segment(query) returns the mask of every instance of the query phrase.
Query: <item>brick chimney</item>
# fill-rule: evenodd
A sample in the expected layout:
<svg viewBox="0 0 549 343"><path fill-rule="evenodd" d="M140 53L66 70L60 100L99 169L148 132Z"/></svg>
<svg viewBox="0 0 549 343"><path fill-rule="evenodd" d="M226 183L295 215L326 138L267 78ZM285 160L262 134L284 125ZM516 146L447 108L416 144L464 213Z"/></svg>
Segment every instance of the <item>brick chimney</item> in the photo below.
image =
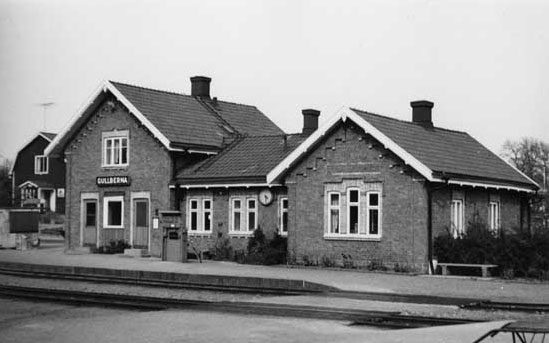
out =
<svg viewBox="0 0 549 343"><path fill-rule="evenodd" d="M419 101L414 101L410 103L412 110L412 122L417 123L423 126L428 127L433 127L432 116L432 109L435 103L425 100L421 100Z"/></svg>
<svg viewBox="0 0 549 343"><path fill-rule="evenodd" d="M318 118L320 114L320 111L313 109L304 109L302 110L303 120L303 125L302 134L308 136L314 132L318 127Z"/></svg>
<svg viewBox="0 0 549 343"><path fill-rule="evenodd" d="M190 78L191 84L191 94L193 97L210 98L210 86L211 78L203 76L195 76Z"/></svg>

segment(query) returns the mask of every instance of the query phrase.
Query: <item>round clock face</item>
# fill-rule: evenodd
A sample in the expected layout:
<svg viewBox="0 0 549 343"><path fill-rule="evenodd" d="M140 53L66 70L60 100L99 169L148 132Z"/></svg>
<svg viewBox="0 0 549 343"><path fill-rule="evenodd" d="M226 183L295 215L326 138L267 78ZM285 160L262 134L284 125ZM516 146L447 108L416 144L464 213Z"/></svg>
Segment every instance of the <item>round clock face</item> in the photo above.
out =
<svg viewBox="0 0 549 343"><path fill-rule="evenodd" d="M272 192L268 189L264 189L260 191L259 196L259 200L262 205L268 205L272 202L273 198L273 196Z"/></svg>

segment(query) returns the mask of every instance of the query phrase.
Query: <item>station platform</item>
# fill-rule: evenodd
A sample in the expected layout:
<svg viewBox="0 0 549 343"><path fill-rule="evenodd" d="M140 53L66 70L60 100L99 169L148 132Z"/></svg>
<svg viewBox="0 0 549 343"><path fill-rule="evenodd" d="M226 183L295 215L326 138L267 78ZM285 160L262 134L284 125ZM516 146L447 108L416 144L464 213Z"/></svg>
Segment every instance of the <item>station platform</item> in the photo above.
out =
<svg viewBox="0 0 549 343"><path fill-rule="evenodd" d="M103 273L110 272L125 275L153 275L166 279L180 279L195 282L206 282L222 285L234 285L240 287L269 287L320 292L337 290L355 292L418 295L486 300L502 302L531 303L548 303L549 282L522 281L457 277L451 277L372 272L357 270L329 269L288 266L267 266L245 265L230 262L206 261L202 263L192 260L187 263L168 262L155 258L130 257L122 255L84 254L65 254L63 246L58 243L44 241L40 248L24 251L8 249L0 249L0 264L24 264L28 269L39 268L64 267L67 271L82 268Z"/></svg>

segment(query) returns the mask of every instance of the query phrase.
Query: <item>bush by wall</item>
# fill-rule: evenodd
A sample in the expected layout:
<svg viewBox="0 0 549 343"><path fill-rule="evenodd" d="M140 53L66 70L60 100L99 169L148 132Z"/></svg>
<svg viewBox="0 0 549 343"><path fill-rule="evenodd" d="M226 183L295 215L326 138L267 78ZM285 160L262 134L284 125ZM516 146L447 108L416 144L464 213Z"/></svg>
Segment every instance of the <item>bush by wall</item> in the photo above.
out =
<svg viewBox="0 0 549 343"><path fill-rule="evenodd" d="M94 248L92 249L92 253L106 254L115 254L124 253L124 250L132 247L125 241L123 240L113 240L107 245L102 246L98 248Z"/></svg>
<svg viewBox="0 0 549 343"><path fill-rule="evenodd" d="M286 261L287 239L277 234L275 236L272 240L268 240L260 227L254 231L253 236L249 239L247 247L247 254L237 259L237 261L243 263L267 265L284 264Z"/></svg>
<svg viewBox="0 0 549 343"><path fill-rule="evenodd" d="M538 232L532 235L527 233L511 234L502 233L498 235L490 232L483 223L470 223L465 234L455 238L449 233L435 238L434 245L434 253L439 262L456 263L491 264L498 264L500 276L508 278L519 277L527 277L545 279L549 279L549 232Z"/></svg>

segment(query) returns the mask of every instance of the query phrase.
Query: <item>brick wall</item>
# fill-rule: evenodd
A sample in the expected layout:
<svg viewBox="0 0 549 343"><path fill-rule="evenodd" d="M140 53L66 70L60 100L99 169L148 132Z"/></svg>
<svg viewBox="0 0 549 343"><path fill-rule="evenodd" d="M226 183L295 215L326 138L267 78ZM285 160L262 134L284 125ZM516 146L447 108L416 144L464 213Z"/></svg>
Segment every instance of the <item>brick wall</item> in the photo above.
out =
<svg viewBox="0 0 549 343"><path fill-rule="evenodd" d="M439 235L449 232L451 225L451 209L452 192L460 192L464 197L465 206L464 211L464 224L466 229L472 222L479 222L485 224L488 228L489 222L489 209L490 197L499 198L500 204L500 225L502 230L509 233L518 232L521 226L521 195L517 192L502 190L490 190L479 188L451 186L447 188L433 192L433 239Z"/></svg>
<svg viewBox="0 0 549 343"><path fill-rule="evenodd" d="M377 261L389 266L396 264L405 265L425 271L427 258L427 195L422 177L404 165L401 160L360 129L355 127L350 122L339 126L322 141L288 174L286 179L289 197L289 221L290 230L288 235L289 253L298 263L304 259L321 262L323 258L328 258L342 264L342 254L350 255L355 265L365 265L373 261ZM326 183L340 182L345 180L358 180L365 183L380 183L382 188L382 237L378 240L347 240L343 239L331 240L324 238L324 191Z"/></svg>
<svg viewBox="0 0 549 343"><path fill-rule="evenodd" d="M186 226L188 226L188 198L205 197L212 198L213 202L212 209L212 233L208 234L204 234L200 233L196 234L189 232L189 238L190 246L194 246L197 250L214 252L216 243L221 239L229 238L230 244L233 250L245 250L247 246L249 235L237 235L229 234L230 216L230 200L232 196L244 197L258 197L261 188L215 188L207 190L199 189L180 190L181 194L180 210L183 214L183 219ZM257 207L258 225L269 239L273 238L279 227L279 199L287 195L285 187L274 187L270 189L275 197L270 205L264 206L257 202ZM188 251L192 253L192 248ZM218 237L220 232L221 238Z"/></svg>
<svg viewBox="0 0 549 343"><path fill-rule="evenodd" d="M125 240L130 241L130 200L131 192L150 192L150 213L154 214L155 209L164 210L170 208L168 185L172 174L172 161L168 152L121 104L117 103L115 110L111 111L101 105L67 146L65 153L68 159L67 172L67 217L66 226L69 248L74 248L80 246L81 214L81 193L98 193L99 197L97 222L101 231L103 223L103 211L102 200L105 195L112 194L121 194L124 198L124 224L123 235ZM102 150L102 131L129 130L129 166L117 168L101 168ZM131 177L131 186L119 187L97 187L96 182L96 176L120 176L122 175ZM151 230L151 255L160 257L161 251L161 230ZM99 242L100 246L109 242Z"/></svg>

